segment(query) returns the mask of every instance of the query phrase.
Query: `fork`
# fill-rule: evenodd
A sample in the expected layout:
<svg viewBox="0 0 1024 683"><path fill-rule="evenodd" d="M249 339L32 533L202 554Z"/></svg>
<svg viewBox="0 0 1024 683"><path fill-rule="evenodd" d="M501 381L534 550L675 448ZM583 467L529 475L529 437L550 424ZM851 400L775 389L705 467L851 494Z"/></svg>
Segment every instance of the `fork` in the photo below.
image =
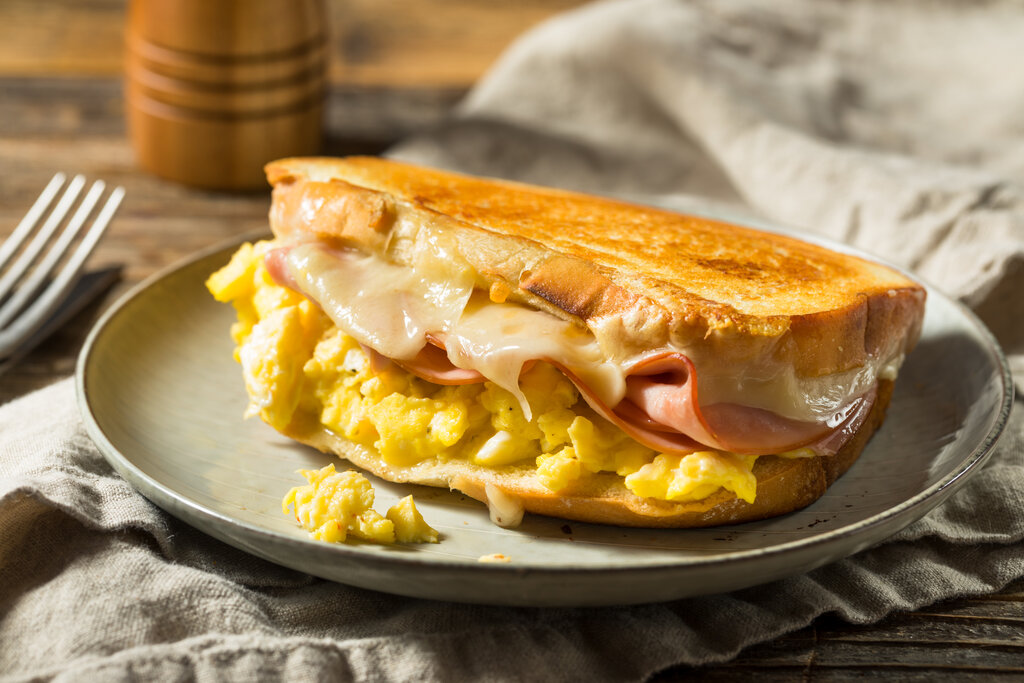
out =
<svg viewBox="0 0 1024 683"><path fill-rule="evenodd" d="M66 181L66 175L57 172L13 232L0 246L0 316L0 360L9 359L28 341L42 329L72 293L86 260L92 252L119 206L125 192L122 186L113 190L92 224L73 251L72 247L76 237L91 215L106 188L104 181L95 181L63 230L47 251L43 252L77 200L86 182L83 176L77 175L70 182L54 208L27 245L22 248ZM17 258L4 273L4 269L17 253Z"/></svg>

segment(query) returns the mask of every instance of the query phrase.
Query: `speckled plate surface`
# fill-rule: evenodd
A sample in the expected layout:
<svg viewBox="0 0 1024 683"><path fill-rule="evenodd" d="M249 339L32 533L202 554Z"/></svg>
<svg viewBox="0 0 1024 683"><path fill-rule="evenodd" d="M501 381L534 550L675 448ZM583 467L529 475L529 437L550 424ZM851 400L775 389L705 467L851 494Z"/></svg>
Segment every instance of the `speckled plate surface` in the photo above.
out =
<svg viewBox="0 0 1024 683"><path fill-rule="evenodd" d="M738 589L808 570L871 546L904 527L947 498L986 459L1006 421L1012 401L1012 385L1006 362L993 339L970 312L931 288L922 340L903 368L885 424L850 471L811 507L774 520L705 530L635 530L527 516L520 528L508 531L491 525L484 505L445 490L387 483L373 477L380 511L412 491L426 520L442 533L441 544L385 547L366 544L330 545L310 540L280 508L281 497L301 480L296 469L321 467L333 459L283 438L256 419L242 420L247 399L228 333L234 310L213 301L202 285L206 277L228 259L235 246L204 253L141 284L105 314L90 335L78 362L78 400L88 431L109 462L146 497L175 516L232 545L275 562L319 576L362 587L424 598L499 604L550 606L642 603ZM477 558L495 552L512 558L509 564L481 564Z"/></svg>

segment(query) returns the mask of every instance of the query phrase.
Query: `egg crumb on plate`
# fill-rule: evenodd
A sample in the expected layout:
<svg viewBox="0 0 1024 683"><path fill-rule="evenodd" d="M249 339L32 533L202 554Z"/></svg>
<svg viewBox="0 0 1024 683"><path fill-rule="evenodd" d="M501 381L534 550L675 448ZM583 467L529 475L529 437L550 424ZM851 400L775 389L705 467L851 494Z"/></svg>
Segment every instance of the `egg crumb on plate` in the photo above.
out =
<svg viewBox="0 0 1024 683"><path fill-rule="evenodd" d="M757 458L707 449L682 456L661 454L638 443L594 412L568 378L551 365L540 361L520 375L520 387L534 412L528 419L515 395L491 382L445 386L429 383L390 363L375 368L359 343L334 325L320 309L298 293L275 283L265 268L263 257L276 243L265 241L241 246L228 264L208 278L207 287L218 301L233 303L238 319L231 329L250 398L248 415L258 415L277 430L302 421L317 424L354 443L377 450L386 464L400 467L456 459L498 471L530 471L544 487L556 494L570 493L589 478L615 473L635 495L677 502L700 501L723 488L749 503L756 498L756 480L751 470ZM317 532L345 538L340 530Z"/></svg>
<svg viewBox="0 0 1024 683"><path fill-rule="evenodd" d="M427 524L416 507L412 495L408 495L402 499L388 510L386 516L394 525L396 540L400 543L438 543L438 532Z"/></svg>
<svg viewBox="0 0 1024 683"><path fill-rule="evenodd" d="M372 509L375 495L371 483L361 474L353 470L337 472L333 463L318 470L299 470L309 484L292 488L281 501L284 514L294 513L296 519L313 539L340 544L350 536L361 540L384 544L401 543L438 543L438 532L426 523L416 507L412 496L407 496L389 509L385 517Z"/></svg>
<svg viewBox="0 0 1024 683"><path fill-rule="evenodd" d="M494 553L492 554L484 555L478 558L478 562L483 563L507 563L511 562L511 558L501 553Z"/></svg>

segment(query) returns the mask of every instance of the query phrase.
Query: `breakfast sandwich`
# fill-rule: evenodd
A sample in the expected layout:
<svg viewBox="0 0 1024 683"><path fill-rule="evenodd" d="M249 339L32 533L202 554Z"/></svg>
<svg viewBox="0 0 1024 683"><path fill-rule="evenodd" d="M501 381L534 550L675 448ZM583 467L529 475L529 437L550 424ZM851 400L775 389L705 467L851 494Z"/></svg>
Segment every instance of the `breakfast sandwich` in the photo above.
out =
<svg viewBox="0 0 1024 683"><path fill-rule="evenodd" d="M288 437L339 456L385 480L451 488L486 503L496 523L514 527L525 511L582 521L646 527L695 527L746 521L782 514L813 503L854 462L883 420L899 367L920 334L925 298L924 288L890 268L777 234L566 191L455 174L377 158L289 158L266 166L273 189L272 240L245 245L206 284L218 301L233 302L239 319L231 329L250 401L249 411Z"/></svg>

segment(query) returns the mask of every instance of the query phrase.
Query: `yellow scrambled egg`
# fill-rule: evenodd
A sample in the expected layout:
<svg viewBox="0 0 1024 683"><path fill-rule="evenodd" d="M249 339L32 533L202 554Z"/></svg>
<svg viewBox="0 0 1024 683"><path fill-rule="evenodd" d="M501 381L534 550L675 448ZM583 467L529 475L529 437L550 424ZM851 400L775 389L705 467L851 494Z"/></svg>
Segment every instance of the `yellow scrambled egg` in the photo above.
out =
<svg viewBox="0 0 1024 683"><path fill-rule="evenodd" d="M637 495L673 501L699 501L723 487L749 503L754 501L757 481L751 471L756 458L708 450L685 455L660 454L639 444L592 411L569 380L549 364L538 363L521 376L521 387L533 408L534 418L527 421L514 395L490 382L458 386L439 386L424 381L394 366L376 373L357 342L337 328L318 307L296 293L275 284L265 270L262 258L272 243L243 244L229 264L210 277L206 285L218 301L231 301L239 317L232 329L251 402L249 412L280 429L292 420L312 417L344 438L376 449L387 463L404 467L428 459L461 459L492 468L535 466L537 479L552 492L570 491L579 482L600 472L613 472L624 478L625 485Z"/></svg>
<svg viewBox="0 0 1024 683"><path fill-rule="evenodd" d="M314 539L330 542L343 542L350 536L363 540L386 544L398 542L407 543L438 542L438 533L426 523L415 506L412 496L407 496L389 509L385 518L373 509L374 491L370 482L362 475L353 470L338 473L332 463L319 470L299 470L309 484L291 489L282 501L282 508L286 515L293 511L297 521Z"/></svg>

